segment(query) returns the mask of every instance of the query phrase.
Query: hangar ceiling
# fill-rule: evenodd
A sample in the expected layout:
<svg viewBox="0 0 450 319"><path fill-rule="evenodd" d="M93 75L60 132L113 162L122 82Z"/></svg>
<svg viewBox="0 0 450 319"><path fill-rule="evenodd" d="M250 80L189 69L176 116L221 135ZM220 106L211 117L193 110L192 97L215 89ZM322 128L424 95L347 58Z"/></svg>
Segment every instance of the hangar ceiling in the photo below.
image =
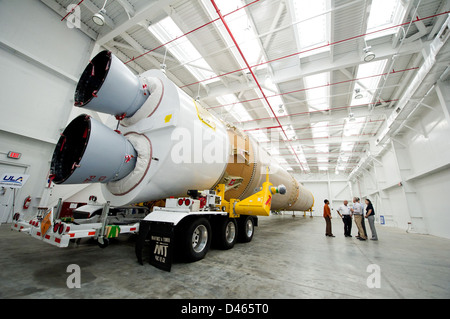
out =
<svg viewBox="0 0 450 319"><path fill-rule="evenodd" d="M40 0L61 16L62 22L70 20L75 11L79 9L80 29L95 41L99 49L109 49L137 74L153 68L163 68L170 79L189 95L219 117L247 132L263 145L286 169L293 172L351 174L368 148L369 141L380 132L422 64L432 41L448 17L450 2L445 0L318 0L312 1L290 0L174 0L158 1L136 0ZM105 6L105 25L97 26L91 17ZM444 61L434 73L440 75L448 62ZM218 8L226 24L221 20L214 5Z"/></svg>

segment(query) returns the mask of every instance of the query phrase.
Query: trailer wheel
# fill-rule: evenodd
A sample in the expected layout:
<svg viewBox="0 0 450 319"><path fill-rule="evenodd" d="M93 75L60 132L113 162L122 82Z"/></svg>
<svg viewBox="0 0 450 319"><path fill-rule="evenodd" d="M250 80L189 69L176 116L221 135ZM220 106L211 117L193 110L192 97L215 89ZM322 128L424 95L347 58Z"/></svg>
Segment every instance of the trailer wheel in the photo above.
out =
<svg viewBox="0 0 450 319"><path fill-rule="evenodd" d="M97 241L98 246L103 249L104 248L108 247L109 245L109 239L107 238L103 238L103 244L99 242L101 241Z"/></svg>
<svg viewBox="0 0 450 319"><path fill-rule="evenodd" d="M255 225L254 218L251 216L242 215L239 219L238 223L238 227L239 241L242 242L246 243L251 241L253 237L255 228L254 230Z"/></svg>
<svg viewBox="0 0 450 319"><path fill-rule="evenodd" d="M211 243L211 227L209 221L205 218L198 218L187 224L184 230L181 244L182 252L188 261L194 262L203 259L207 253L210 247Z"/></svg>
<svg viewBox="0 0 450 319"><path fill-rule="evenodd" d="M226 217L220 217L217 221L215 225L215 230L213 236L214 241L215 245L220 249L227 250L233 248L237 240L238 230L237 224L235 219Z"/></svg>

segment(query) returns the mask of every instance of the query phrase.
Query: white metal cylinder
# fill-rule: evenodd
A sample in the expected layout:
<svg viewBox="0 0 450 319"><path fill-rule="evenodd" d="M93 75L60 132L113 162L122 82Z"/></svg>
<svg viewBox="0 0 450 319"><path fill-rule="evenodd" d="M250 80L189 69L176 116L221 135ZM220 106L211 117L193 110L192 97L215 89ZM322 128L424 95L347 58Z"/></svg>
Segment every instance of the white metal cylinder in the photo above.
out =
<svg viewBox="0 0 450 319"><path fill-rule="evenodd" d="M188 189L208 189L218 181L226 167L229 148L228 136L224 124L203 109L193 100L177 87L160 70L150 70L141 76L151 78L154 83L157 78L164 87L163 94L160 100L153 103L159 103L158 107L149 107L153 110L150 117L144 117L135 124L120 128L126 137L129 132L145 135L151 142L151 160L145 177L130 191L120 194L115 193L110 185L106 184L102 188L104 196L113 205L117 205L162 199L171 196L185 196ZM147 154L139 154L138 157L149 155Z"/></svg>
<svg viewBox="0 0 450 319"><path fill-rule="evenodd" d="M84 70L77 85L75 93L75 106L81 107L96 111L118 116L122 115L129 117L133 115L139 109L149 96L149 92L144 83L136 76L114 55L109 51L102 51L94 57Z"/></svg>
<svg viewBox="0 0 450 319"><path fill-rule="evenodd" d="M88 108L115 115L125 112L127 116L121 123L122 136L90 119L90 121L101 134L96 134L84 147L96 156L80 156L80 168L65 173L63 182L84 183L86 173L101 177L103 196L114 206L158 200L173 196L186 196L188 190L200 190L213 189L219 182L227 185L226 199L232 198L243 199L257 192L265 180L266 168L269 168L271 184L277 186L283 183L286 187L286 195L274 194L272 202L272 210L310 210L314 202L312 194L302 186L265 151L245 134L231 125L216 118L179 88L160 70L150 70L136 78L112 53L104 51L94 58L83 74L77 87L76 100L82 102ZM75 152L63 148L61 139L54 153L57 158L61 159ZM120 162L120 172L117 174L117 164L129 153L133 161L123 169ZM151 94L145 98L139 97L142 93L141 82ZM98 88L95 98L88 96ZM52 170L62 169L52 164ZM108 174L102 172L108 167Z"/></svg>
<svg viewBox="0 0 450 319"><path fill-rule="evenodd" d="M133 147L127 139L91 117L87 115L80 115L71 122L65 129L58 142L52 159L51 170L56 184L76 184L100 182L105 183L111 181L119 180L128 175L134 169L137 155Z"/></svg>

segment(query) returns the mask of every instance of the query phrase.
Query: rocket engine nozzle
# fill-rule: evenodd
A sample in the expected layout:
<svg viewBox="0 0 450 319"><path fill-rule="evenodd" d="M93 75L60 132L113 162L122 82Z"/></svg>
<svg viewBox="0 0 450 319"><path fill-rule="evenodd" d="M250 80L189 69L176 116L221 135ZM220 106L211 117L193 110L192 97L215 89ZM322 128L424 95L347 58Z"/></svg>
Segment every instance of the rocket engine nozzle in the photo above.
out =
<svg viewBox="0 0 450 319"><path fill-rule="evenodd" d="M51 166L51 173L54 177L53 182L57 184L78 184L99 182L104 183L120 180L134 170L137 158L137 154L133 146L124 136L117 133L111 129L87 115L80 115L69 124L61 135L54 151Z"/></svg>
<svg viewBox="0 0 450 319"><path fill-rule="evenodd" d="M80 78L75 91L75 106L84 108L117 116L131 117L144 103L150 94L147 85L142 82L140 78L136 76L114 55L109 51L102 51L94 57L86 67Z"/></svg>

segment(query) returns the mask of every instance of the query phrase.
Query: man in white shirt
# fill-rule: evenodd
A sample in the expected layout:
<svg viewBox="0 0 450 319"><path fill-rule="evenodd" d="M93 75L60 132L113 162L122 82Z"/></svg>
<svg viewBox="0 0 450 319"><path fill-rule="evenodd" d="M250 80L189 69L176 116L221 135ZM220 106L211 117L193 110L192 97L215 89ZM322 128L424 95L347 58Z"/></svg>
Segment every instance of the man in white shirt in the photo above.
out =
<svg viewBox="0 0 450 319"><path fill-rule="evenodd" d="M344 225L344 233L345 237L351 237L352 217L351 219L352 213L351 208L346 205L348 205L348 201L344 199L343 205L339 207L338 212L338 213L341 217L343 219Z"/></svg>

